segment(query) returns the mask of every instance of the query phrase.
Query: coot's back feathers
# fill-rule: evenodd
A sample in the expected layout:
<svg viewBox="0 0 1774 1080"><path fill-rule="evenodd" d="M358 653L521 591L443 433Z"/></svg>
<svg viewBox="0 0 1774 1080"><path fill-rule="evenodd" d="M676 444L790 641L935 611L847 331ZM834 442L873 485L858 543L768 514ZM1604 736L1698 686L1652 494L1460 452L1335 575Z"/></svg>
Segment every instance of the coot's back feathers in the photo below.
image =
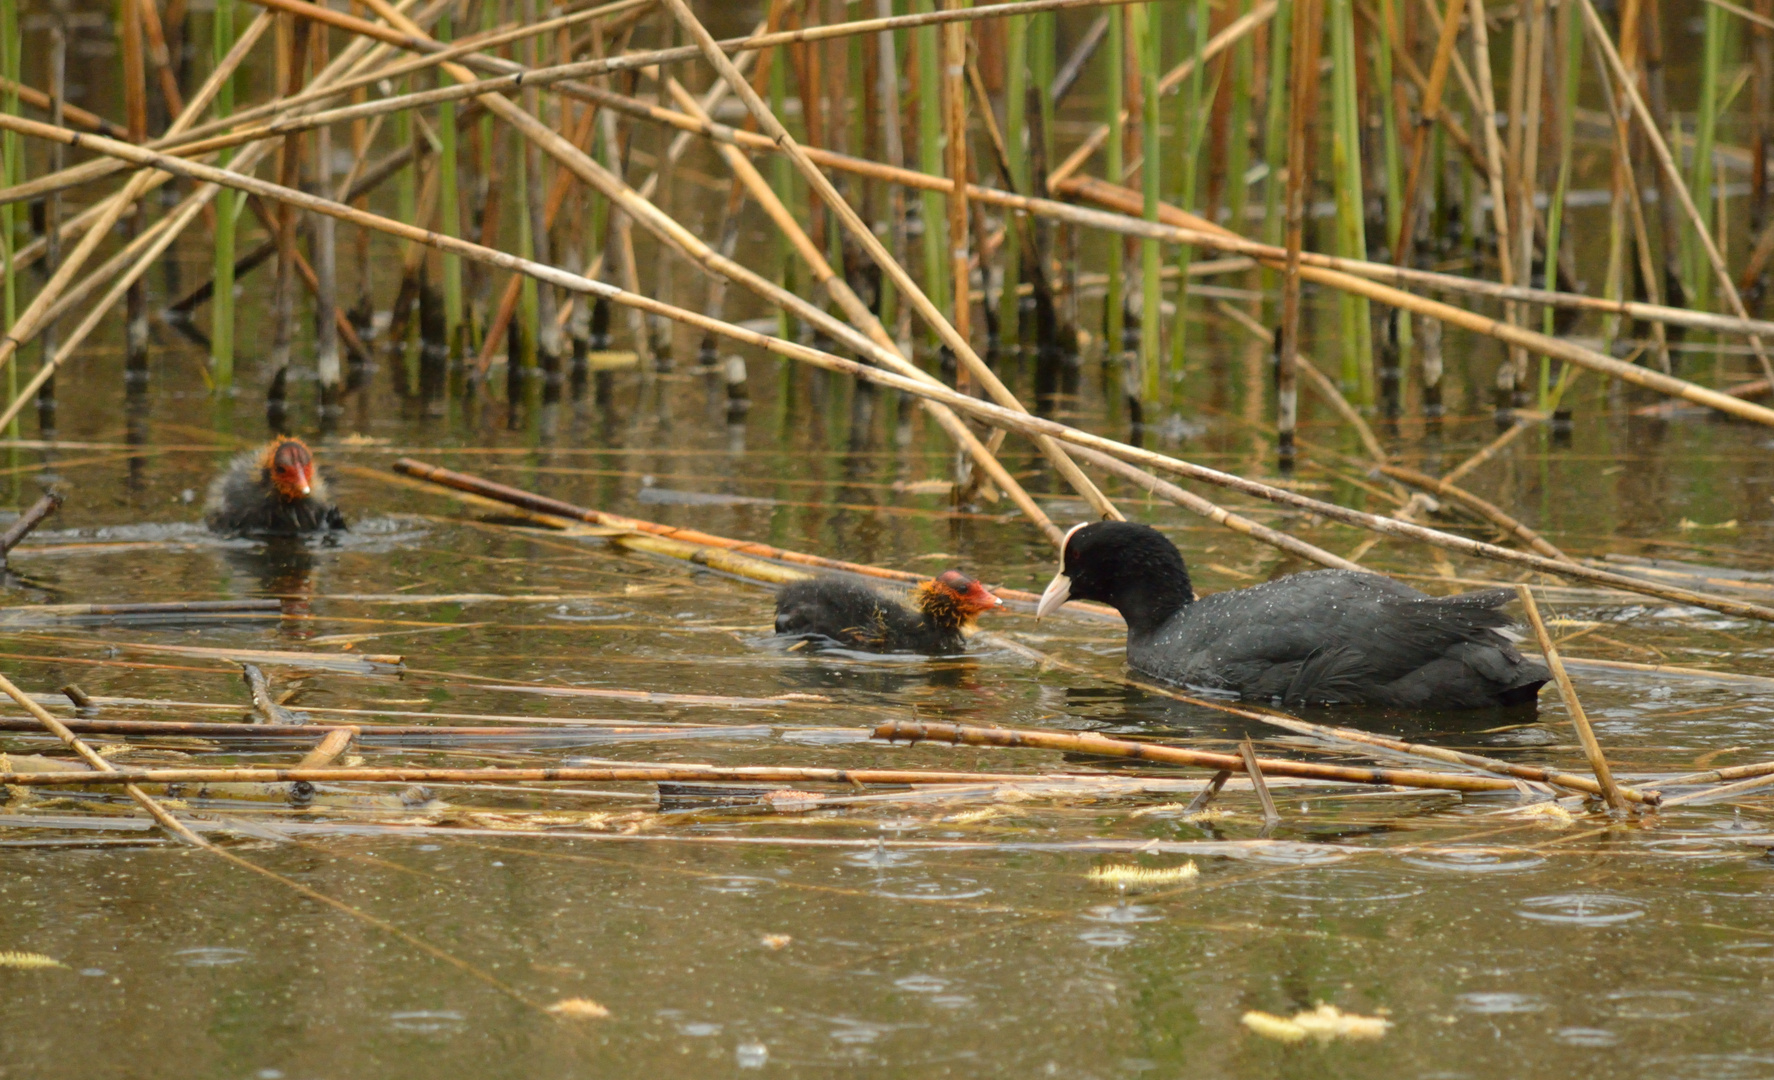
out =
<svg viewBox="0 0 1774 1080"><path fill-rule="evenodd" d="M821 577L790 583L778 591L775 630L778 635L830 640L847 647L874 652L903 652L944 655L962 652L977 613L1000 603L982 585L957 571L948 571L933 581L920 584L913 597L917 612L861 583L839 577Z"/></svg>
<svg viewBox="0 0 1774 1080"><path fill-rule="evenodd" d="M1357 704L1433 709L1492 707L1532 702L1549 675L1543 664L1527 660L1497 629L1511 622L1499 609L1514 595L1503 588L1435 598L1380 575L1340 570L1314 571L1194 600L1180 555L1170 541L1149 527L1127 523L1097 523L1068 535L1062 572L1050 589L1074 598L1103 600L1121 609L1129 624L1127 655L1131 668L1171 682L1232 691L1246 698L1294 705Z"/></svg>

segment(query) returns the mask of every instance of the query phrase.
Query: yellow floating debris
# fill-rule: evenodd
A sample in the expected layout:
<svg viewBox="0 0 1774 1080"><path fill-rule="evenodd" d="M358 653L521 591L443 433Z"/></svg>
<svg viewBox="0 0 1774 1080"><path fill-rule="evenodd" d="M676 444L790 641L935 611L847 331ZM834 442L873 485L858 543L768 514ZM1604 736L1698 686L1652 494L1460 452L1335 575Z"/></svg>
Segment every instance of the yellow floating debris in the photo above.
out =
<svg viewBox="0 0 1774 1080"><path fill-rule="evenodd" d="M586 362L592 371L612 370L634 366L638 361L638 354L632 351L594 351L586 353Z"/></svg>
<svg viewBox="0 0 1774 1080"><path fill-rule="evenodd" d="M1512 816L1537 819L1537 823L1547 828L1566 828L1573 824L1577 818L1570 811L1556 802L1548 801L1530 805L1517 810Z"/></svg>
<svg viewBox="0 0 1774 1080"><path fill-rule="evenodd" d="M1320 1003L1315 1009L1297 1013L1290 1019L1259 1011L1251 1011L1243 1014L1242 1021L1255 1035L1286 1043L1296 1043L1310 1037L1324 1044L1337 1039L1371 1040L1381 1038L1393 1024L1380 1016L1370 1017L1344 1012L1334 1005Z"/></svg>
<svg viewBox="0 0 1774 1080"><path fill-rule="evenodd" d="M760 942L766 947L773 950L779 950L791 943L793 939L791 935L778 933L764 935Z"/></svg>
<svg viewBox="0 0 1774 1080"><path fill-rule="evenodd" d="M55 959L44 954L20 951L0 951L0 967L28 970L66 967L66 965Z"/></svg>
<svg viewBox="0 0 1774 1080"><path fill-rule="evenodd" d="M969 824L987 820L999 816L1002 811L995 807L986 807L957 813L939 819L942 823L953 824Z"/></svg>
<svg viewBox="0 0 1774 1080"><path fill-rule="evenodd" d="M584 1020L608 1018L611 1014L608 1008L597 1002L587 998L577 997L560 1000L547 1007L546 1011L569 1019Z"/></svg>
<svg viewBox="0 0 1774 1080"><path fill-rule="evenodd" d="M1197 878L1200 873L1195 863L1191 861L1181 866L1162 868L1153 868L1129 864L1111 864L1094 867L1086 875L1092 884L1115 888L1149 888L1183 883Z"/></svg>
<svg viewBox="0 0 1774 1080"><path fill-rule="evenodd" d="M1678 528L1685 531L1706 530L1735 530L1740 526L1737 518L1717 523L1700 523L1684 517L1679 522Z"/></svg>

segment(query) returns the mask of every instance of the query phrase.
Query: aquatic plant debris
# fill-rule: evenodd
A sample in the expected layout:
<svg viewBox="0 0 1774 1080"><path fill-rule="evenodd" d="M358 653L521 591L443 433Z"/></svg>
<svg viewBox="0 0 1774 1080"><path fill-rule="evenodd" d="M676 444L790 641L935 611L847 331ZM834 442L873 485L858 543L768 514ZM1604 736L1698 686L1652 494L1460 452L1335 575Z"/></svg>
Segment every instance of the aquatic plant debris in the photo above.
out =
<svg viewBox="0 0 1774 1080"><path fill-rule="evenodd" d="M1195 862L1191 861L1180 866L1156 868L1127 864L1111 864L1094 867L1087 874L1088 881L1096 885L1117 888L1130 888L1153 887L1183 883L1199 877L1200 872Z"/></svg>
<svg viewBox="0 0 1774 1080"><path fill-rule="evenodd" d="M1321 1002L1315 1009L1298 1012L1291 1019L1260 1011L1247 1011L1240 1021L1254 1033L1268 1039L1290 1044L1301 1042L1310 1036L1322 1044L1338 1039L1371 1040L1383 1037L1392 1025L1391 1021L1379 1016L1370 1017L1344 1012L1334 1005Z"/></svg>
<svg viewBox="0 0 1774 1080"><path fill-rule="evenodd" d="M0 951L0 967L24 970L37 970L51 968L64 968L68 966L51 957L40 953L20 951Z"/></svg>
<svg viewBox="0 0 1774 1080"><path fill-rule="evenodd" d="M1554 801L1547 801L1526 806L1513 811L1512 816L1538 819L1537 824L1547 828L1566 828L1575 823L1575 816L1567 809Z"/></svg>
<svg viewBox="0 0 1774 1080"><path fill-rule="evenodd" d="M569 1019L582 1020L609 1018L612 1014L608 1008L593 1000L581 997L561 999L548 1007L546 1011Z"/></svg>

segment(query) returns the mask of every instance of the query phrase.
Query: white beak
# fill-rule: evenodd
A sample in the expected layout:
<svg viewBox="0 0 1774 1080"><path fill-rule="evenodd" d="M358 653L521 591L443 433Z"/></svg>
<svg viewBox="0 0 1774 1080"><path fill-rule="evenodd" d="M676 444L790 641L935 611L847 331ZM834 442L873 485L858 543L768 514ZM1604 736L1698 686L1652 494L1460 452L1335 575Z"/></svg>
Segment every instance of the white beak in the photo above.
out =
<svg viewBox="0 0 1774 1080"><path fill-rule="evenodd" d="M1071 580L1063 571L1057 573L1044 591L1037 605L1036 614L1037 619L1047 616L1064 604L1070 599Z"/></svg>
<svg viewBox="0 0 1774 1080"><path fill-rule="evenodd" d="M305 497L311 493L310 485L305 483L301 485L301 494Z"/></svg>

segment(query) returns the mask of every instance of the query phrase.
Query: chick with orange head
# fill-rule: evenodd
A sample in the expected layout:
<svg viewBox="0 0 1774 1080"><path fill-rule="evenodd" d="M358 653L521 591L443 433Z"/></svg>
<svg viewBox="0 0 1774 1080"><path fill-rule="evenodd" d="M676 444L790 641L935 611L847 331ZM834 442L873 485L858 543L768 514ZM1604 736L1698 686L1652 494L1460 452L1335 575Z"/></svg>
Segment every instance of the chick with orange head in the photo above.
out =
<svg viewBox="0 0 1774 1080"><path fill-rule="evenodd" d="M311 450L301 439L282 435L261 448L240 453L210 486L205 505L205 521L211 531L227 536L290 536L346 528L343 517L329 497L328 486L319 473Z"/></svg>
<svg viewBox="0 0 1774 1080"><path fill-rule="evenodd" d="M1003 603L980 582L954 569L918 586L911 597L915 611L859 582L836 576L824 576L791 583L778 591L775 633L814 641L825 640L841 646L873 652L906 652L941 656L962 652L979 615Z"/></svg>

